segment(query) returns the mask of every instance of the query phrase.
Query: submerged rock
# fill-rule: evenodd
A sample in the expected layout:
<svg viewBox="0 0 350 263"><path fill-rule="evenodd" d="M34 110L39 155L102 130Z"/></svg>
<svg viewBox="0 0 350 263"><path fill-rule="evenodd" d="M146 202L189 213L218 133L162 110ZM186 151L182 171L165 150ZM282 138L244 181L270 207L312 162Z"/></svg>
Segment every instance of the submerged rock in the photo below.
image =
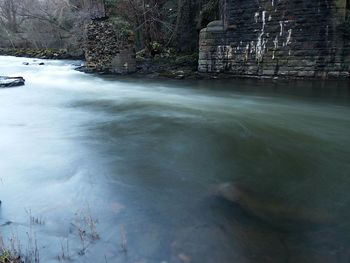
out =
<svg viewBox="0 0 350 263"><path fill-rule="evenodd" d="M186 263L190 263L191 261L191 257L190 257L187 255L183 253L182 253L178 255L178 258L182 261L180 262Z"/></svg>
<svg viewBox="0 0 350 263"><path fill-rule="evenodd" d="M11 225L13 222L11 221L6 221L0 220L0 227L3 227Z"/></svg>
<svg viewBox="0 0 350 263"><path fill-rule="evenodd" d="M315 208L291 204L278 200L268 193L260 193L246 186L236 183L224 183L216 186L213 194L228 201L238 205L249 214L267 222L301 222L315 224L329 224L334 223L334 216L330 214L326 211Z"/></svg>
<svg viewBox="0 0 350 263"><path fill-rule="evenodd" d="M10 77L0 76L0 88L13 87L17 86L21 86L25 84L25 79L22 77Z"/></svg>

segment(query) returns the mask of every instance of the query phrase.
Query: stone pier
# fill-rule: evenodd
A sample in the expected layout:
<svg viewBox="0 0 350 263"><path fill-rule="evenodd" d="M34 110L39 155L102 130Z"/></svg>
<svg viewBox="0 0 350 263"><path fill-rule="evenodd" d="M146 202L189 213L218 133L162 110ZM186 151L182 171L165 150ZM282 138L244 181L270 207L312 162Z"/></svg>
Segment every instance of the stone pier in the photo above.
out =
<svg viewBox="0 0 350 263"><path fill-rule="evenodd" d="M131 73L136 71L136 56L134 47L135 43L134 35L131 33L119 32L113 24L106 16L105 8L103 0L91 0L89 8L90 16L91 21L86 25L85 30L84 53L85 51L86 66L90 71L94 71L108 73L124 74Z"/></svg>
<svg viewBox="0 0 350 263"><path fill-rule="evenodd" d="M339 29L341 25L345 20L349 7L346 0L223 0L222 20L210 23L200 34L199 72L223 72L241 76L253 76L317 78L349 78L350 66L350 45L349 38L344 36Z"/></svg>

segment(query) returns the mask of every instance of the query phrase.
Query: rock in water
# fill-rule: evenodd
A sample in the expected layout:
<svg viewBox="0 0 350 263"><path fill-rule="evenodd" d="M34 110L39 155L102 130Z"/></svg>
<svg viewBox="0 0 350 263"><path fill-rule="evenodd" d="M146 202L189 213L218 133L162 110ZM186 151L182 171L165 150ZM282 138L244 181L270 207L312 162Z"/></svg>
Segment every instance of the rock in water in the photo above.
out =
<svg viewBox="0 0 350 263"><path fill-rule="evenodd" d="M25 84L25 79L22 77L10 77L0 76L0 88L13 87L17 86L21 86Z"/></svg>
<svg viewBox="0 0 350 263"><path fill-rule="evenodd" d="M239 205L249 214L268 222L281 222L285 221L292 222L300 222L316 224L332 224L335 220L334 215L327 213L327 211L305 206L296 206L288 203L280 202L267 193L259 193L248 187L237 183L224 183L215 187L214 191L214 195L223 198L228 201Z"/></svg>
<svg viewBox="0 0 350 263"><path fill-rule="evenodd" d="M11 225L13 222L9 221L5 221L1 219L0 220L0 227L3 227Z"/></svg>

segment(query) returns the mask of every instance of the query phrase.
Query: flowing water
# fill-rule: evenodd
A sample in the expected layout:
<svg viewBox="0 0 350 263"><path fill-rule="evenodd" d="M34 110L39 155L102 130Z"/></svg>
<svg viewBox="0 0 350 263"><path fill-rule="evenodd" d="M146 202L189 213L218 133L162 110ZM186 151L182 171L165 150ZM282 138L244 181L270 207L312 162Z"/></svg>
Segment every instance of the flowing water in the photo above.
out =
<svg viewBox="0 0 350 263"><path fill-rule="evenodd" d="M73 61L44 61L45 65L38 65L41 60L7 57L0 57L0 75L23 76L26 80L26 86L0 90L0 198L2 202L0 210L0 225L12 221L0 227L0 233L6 242L12 237L17 245L20 241L23 254L36 240L41 262L57 262L59 257L78 262L178 263L289 262L350 262L350 91L348 82L234 80L236 81L191 81L155 80L121 77L117 78L89 75L75 71ZM250 188L237 202L231 202L214 194L219 185L226 182Z"/></svg>

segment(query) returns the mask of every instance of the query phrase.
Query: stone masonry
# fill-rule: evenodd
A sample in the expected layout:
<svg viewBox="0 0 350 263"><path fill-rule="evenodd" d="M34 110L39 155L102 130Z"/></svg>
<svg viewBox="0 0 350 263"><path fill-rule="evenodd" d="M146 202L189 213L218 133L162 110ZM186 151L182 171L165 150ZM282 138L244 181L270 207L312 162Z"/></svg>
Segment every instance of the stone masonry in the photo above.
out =
<svg viewBox="0 0 350 263"><path fill-rule="evenodd" d="M94 71L106 73L111 73L124 74L134 72L136 71L136 56L134 47L135 43L134 35L130 32L123 30L118 31L113 23L107 19L104 0L90 0L88 7L90 18L90 22L86 24L85 31L84 51L86 62L86 71Z"/></svg>
<svg viewBox="0 0 350 263"><path fill-rule="evenodd" d="M134 44L134 37L132 33L121 35L120 32L117 32L113 24L107 20L93 20L86 25L85 35L86 35L84 51L85 50L86 67L91 70L101 72L122 74L131 73L136 71L136 58Z"/></svg>
<svg viewBox="0 0 350 263"><path fill-rule="evenodd" d="M223 0L223 20L211 22L200 34L199 72L223 72L243 76L295 77L320 78L349 78L350 66L350 40L339 33L338 26L345 20L346 14L350 10L346 0Z"/></svg>

